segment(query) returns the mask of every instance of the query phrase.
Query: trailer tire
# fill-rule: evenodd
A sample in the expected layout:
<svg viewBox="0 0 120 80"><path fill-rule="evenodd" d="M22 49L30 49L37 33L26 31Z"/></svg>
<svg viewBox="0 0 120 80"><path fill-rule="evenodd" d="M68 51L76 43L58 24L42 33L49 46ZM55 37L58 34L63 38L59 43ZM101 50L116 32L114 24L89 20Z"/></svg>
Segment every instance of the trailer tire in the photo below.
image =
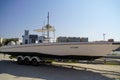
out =
<svg viewBox="0 0 120 80"><path fill-rule="evenodd" d="M33 66L38 66L39 64L38 60L35 58L34 57L31 61Z"/></svg>
<svg viewBox="0 0 120 80"><path fill-rule="evenodd" d="M25 56L24 59L24 64L26 65L30 65L31 63L31 57L29 56Z"/></svg>
<svg viewBox="0 0 120 80"><path fill-rule="evenodd" d="M17 63L21 65L23 64L23 59L20 57L17 58Z"/></svg>

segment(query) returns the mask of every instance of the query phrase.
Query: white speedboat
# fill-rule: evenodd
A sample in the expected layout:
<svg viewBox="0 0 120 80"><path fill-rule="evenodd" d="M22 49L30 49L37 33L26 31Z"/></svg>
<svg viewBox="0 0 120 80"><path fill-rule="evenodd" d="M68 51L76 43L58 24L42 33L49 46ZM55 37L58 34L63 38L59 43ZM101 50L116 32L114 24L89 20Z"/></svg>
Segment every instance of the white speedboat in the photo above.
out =
<svg viewBox="0 0 120 80"><path fill-rule="evenodd" d="M52 58L73 59L86 60L95 59L103 56L107 56L105 55L108 54L119 47L120 47L120 43L103 42L70 42L68 43L49 43L33 44L22 45L8 46L4 46L0 48L0 52L3 53L4 53L16 56L22 55L25 56L36 56L43 57Z"/></svg>
<svg viewBox="0 0 120 80"><path fill-rule="evenodd" d="M46 27L35 31L42 32L47 32L47 39L48 43L32 44L15 45L11 46L4 46L0 47L0 53L9 54L13 56L16 56L17 58L18 63L20 64L24 62L25 64L29 64L31 61L33 65L37 65L41 60L50 59L68 59L85 60L93 60L101 57L106 56L106 54L112 53L111 52L119 47L120 47L120 43L110 42L71 42L55 43L50 43L49 40L50 39L49 36L49 31L53 31L54 33L55 29L51 26L49 24L49 13L48 16L48 24L45 26Z"/></svg>

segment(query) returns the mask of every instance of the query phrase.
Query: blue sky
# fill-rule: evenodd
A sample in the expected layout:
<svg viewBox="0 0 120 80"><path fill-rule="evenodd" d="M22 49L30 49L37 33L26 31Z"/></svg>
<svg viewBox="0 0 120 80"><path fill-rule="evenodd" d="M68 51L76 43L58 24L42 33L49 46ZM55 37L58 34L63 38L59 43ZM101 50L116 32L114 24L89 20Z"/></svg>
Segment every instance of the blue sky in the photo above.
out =
<svg viewBox="0 0 120 80"><path fill-rule="evenodd" d="M49 10L50 16L50 24L54 26L56 29L56 37L60 36L81 37L88 37L90 42L91 41L102 40L103 38L103 33L107 34L106 35L106 39L110 39L111 38L115 39L115 41L120 41L120 0L0 0L0 37L9 38L13 37L11 38L17 37L21 38L21 37L24 33L24 31L25 29L30 30L30 33L38 34L32 30L40 28L43 26L44 21L47 22L46 17L47 17L47 13Z"/></svg>

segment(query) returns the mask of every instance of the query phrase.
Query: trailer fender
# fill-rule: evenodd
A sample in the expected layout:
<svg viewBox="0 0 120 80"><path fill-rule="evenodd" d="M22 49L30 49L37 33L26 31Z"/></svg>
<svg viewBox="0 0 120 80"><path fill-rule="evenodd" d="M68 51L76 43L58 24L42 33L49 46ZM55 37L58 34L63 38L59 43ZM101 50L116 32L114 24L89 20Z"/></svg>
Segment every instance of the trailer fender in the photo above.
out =
<svg viewBox="0 0 120 80"><path fill-rule="evenodd" d="M31 57L29 56L25 56L24 59L26 59L26 58L30 61L31 61Z"/></svg>
<svg viewBox="0 0 120 80"><path fill-rule="evenodd" d="M17 59L20 58L23 60L24 60L24 57L22 56L17 56Z"/></svg>

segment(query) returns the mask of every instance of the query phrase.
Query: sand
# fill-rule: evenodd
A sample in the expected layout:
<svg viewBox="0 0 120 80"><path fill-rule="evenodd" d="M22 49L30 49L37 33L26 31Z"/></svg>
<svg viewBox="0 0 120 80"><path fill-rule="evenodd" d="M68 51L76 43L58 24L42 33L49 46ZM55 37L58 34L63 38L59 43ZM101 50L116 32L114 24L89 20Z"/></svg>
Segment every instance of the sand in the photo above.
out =
<svg viewBox="0 0 120 80"><path fill-rule="evenodd" d="M11 60L7 57L9 56L5 57L2 55L0 55L0 80L120 80L120 65L111 65L95 64L89 64L73 63L62 63L54 62L53 65L43 65L37 66L19 65L13 60ZM77 68L75 67L71 68L70 66L66 67L65 65L69 65L80 66L84 68ZM60 66L63 65L65 66Z"/></svg>

